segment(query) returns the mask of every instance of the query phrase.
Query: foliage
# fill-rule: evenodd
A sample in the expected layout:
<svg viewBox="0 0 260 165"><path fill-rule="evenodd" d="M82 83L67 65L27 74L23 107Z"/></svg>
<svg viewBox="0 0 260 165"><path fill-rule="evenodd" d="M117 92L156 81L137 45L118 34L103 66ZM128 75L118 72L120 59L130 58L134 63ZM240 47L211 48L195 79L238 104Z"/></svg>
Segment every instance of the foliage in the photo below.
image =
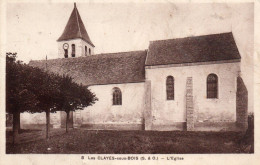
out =
<svg viewBox="0 0 260 165"><path fill-rule="evenodd" d="M94 94L90 92L87 88L72 81L70 77L65 75L61 76L52 73L48 73L38 68L34 68L22 63L21 61L16 61L16 53L7 53L7 57L6 64L7 62L6 73L6 80L7 108L7 113L13 113L14 110L19 110L19 112L25 112L25 111L33 113L46 111L46 109L50 109L52 113L58 110L73 111L77 109L83 109L84 107L92 105L97 99Z"/></svg>
<svg viewBox="0 0 260 165"><path fill-rule="evenodd" d="M30 74L36 74L37 71L31 70L33 69L21 63L17 62L15 62L16 54L9 54L11 55L7 55L6 64L6 109L8 113L21 112L27 111L29 112L33 112L32 110L40 102L36 99L36 95L32 92L31 87L32 89L32 85L30 81L28 81Z"/></svg>
<svg viewBox="0 0 260 165"><path fill-rule="evenodd" d="M38 68L34 68L15 60L16 55L7 53L6 68L6 108L8 113L14 113L14 111L21 112L25 112L25 111L33 113L38 112L42 112L48 109L55 107L55 101L57 100L58 86L57 76L50 74L48 74Z"/></svg>
<svg viewBox="0 0 260 165"><path fill-rule="evenodd" d="M17 130L20 126L20 113L26 111L31 113L42 112L46 112L46 138L48 139L49 135L50 119L50 112L63 111L67 112L67 119L68 117L68 112L73 111L77 109L82 109L93 104L97 99L94 94L90 92L87 88L72 81L70 77L65 75L61 76L56 74L44 71L38 68L34 68L25 64L21 61L16 61L16 53L6 53L6 96L6 109L8 113L14 114L13 126L14 136L14 144L17 134ZM66 126L67 129L67 123Z"/></svg>
<svg viewBox="0 0 260 165"><path fill-rule="evenodd" d="M78 84L72 81L71 77L67 76L68 75L63 75L60 81L59 91L60 91L59 95L59 99L57 102L57 109L61 110L62 111L68 112L70 111L81 110L85 107L92 105L97 99L94 94L87 89L88 88L82 85L83 84L78 85Z"/></svg>
<svg viewBox="0 0 260 165"><path fill-rule="evenodd" d="M254 153L254 113L252 112L251 111L248 115L248 127L243 137L240 141L241 145L245 146L244 149L245 151L246 149L248 153ZM249 146L251 147L248 147Z"/></svg>
<svg viewBox="0 0 260 165"><path fill-rule="evenodd" d="M85 106L86 107L92 105L97 99L94 94L90 92L87 88L72 81L71 77L67 76L68 75L63 75L61 78L58 89L59 88L58 100L56 100L56 106L55 110L64 111L65 111L67 116L66 121L66 132L68 132L69 112L72 111L79 110L83 110Z"/></svg>

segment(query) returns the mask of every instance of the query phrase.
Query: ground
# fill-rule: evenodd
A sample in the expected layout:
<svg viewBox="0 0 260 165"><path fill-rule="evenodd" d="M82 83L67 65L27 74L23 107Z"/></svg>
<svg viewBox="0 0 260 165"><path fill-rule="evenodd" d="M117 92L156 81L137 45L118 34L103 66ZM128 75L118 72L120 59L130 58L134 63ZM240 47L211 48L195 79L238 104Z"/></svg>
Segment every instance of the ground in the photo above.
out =
<svg viewBox="0 0 260 165"><path fill-rule="evenodd" d="M44 139L44 130L34 131L29 130L27 131L22 131L20 135L20 143L14 146L11 144L12 134L7 131L7 137L6 154L19 153L41 153L86 154L162 154L185 153L249 153L251 145L246 144L241 141L245 136L242 132L199 132L177 131L162 132L156 131L128 131L96 130L72 129L66 134L64 129L51 130L51 137L48 141Z"/></svg>

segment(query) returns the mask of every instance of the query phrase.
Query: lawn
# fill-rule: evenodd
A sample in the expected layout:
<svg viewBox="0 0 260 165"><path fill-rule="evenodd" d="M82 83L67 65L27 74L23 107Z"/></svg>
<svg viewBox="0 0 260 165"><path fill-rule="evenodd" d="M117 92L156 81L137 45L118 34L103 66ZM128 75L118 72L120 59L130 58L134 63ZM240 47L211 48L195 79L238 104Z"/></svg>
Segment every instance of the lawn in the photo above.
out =
<svg viewBox="0 0 260 165"><path fill-rule="evenodd" d="M155 131L125 131L99 130L99 131L79 129L72 129L67 134L61 130L59 134L54 135L48 140L39 139L34 141L23 142L14 146L10 143L7 143L6 148L6 154L21 153L40 153L83 154L162 154L185 153L248 153L250 149L246 143L242 140L244 136L242 133L236 132L198 132L176 131L163 132ZM10 134L7 134L7 138L12 138ZM25 131L20 134L21 136L27 132Z"/></svg>

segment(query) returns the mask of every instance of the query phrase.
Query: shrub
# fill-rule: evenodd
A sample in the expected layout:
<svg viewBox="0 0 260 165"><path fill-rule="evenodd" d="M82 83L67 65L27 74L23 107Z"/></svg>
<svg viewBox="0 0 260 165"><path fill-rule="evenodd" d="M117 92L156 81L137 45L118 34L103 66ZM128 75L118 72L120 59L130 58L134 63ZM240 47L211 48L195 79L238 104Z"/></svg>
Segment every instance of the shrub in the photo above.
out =
<svg viewBox="0 0 260 165"><path fill-rule="evenodd" d="M246 148L246 146L251 146L249 150L250 151L244 151L250 153L254 153L254 112L253 114L252 112L248 114L248 128L240 142L244 147L242 148Z"/></svg>

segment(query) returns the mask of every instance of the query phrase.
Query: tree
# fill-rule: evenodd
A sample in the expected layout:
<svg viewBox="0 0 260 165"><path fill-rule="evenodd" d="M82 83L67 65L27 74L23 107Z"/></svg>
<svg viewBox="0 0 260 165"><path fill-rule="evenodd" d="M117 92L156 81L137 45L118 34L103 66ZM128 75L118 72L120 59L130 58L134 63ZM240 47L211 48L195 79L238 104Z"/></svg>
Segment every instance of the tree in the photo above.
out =
<svg viewBox="0 0 260 165"><path fill-rule="evenodd" d="M57 108L58 110L66 112L66 132L68 132L69 113L72 111L79 110L83 110L85 107L90 106L95 103L95 102L97 99L95 95L91 92L89 91L87 87L86 87L81 84L80 85L72 81L72 78L66 75L63 75L59 86L60 88L60 93L59 100L57 103Z"/></svg>
<svg viewBox="0 0 260 165"><path fill-rule="evenodd" d="M49 74L39 69L38 75L31 75L30 79L31 83L36 83L37 81L37 84L35 84L33 89L31 89L32 91L36 96L36 98L39 102L37 105L36 109L38 109L42 112L45 112L46 114L46 139L50 138L49 137L50 123L50 113L56 112L57 108L56 109L56 104L59 98L58 97L60 92L59 89L59 80L61 78L56 75L49 73ZM38 70L38 68L33 68L37 70Z"/></svg>
<svg viewBox="0 0 260 165"><path fill-rule="evenodd" d="M49 137L50 123L50 113L58 111L64 111L67 113L66 128L66 132L68 132L68 122L69 112L78 109L83 109L84 107L92 105L97 99L94 94L90 92L87 88L72 81L72 79L68 76L60 76L56 74L52 73L46 72L38 68L34 68L22 63L21 61L16 61L16 53L6 53L6 109L8 113L13 114L13 143L17 142L18 133L20 122L20 113L25 112L35 113L38 112L46 112L46 139L50 138Z"/></svg>
<svg viewBox="0 0 260 165"><path fill-rule="evenodd" d="M28 73L31 72L31 68L27 67L23 64L20 61L16 62L16 53L7 53L6 64L6 111L11 114L13 114L13 143L16 143L18 140L18 133L20 126L20 113L26 111L31 112L32 109L38 104L38 100L36 98L35 94L30 90L29 89L31 85L25 80L28 79Z"/></svg>
<svg viewBox="0 0 260 165"><path fill-rule="evenodd" d="M38 68L34 68L22 63L21 61L16 61L16 53L7 53L6 64L6 109L8 113L13 114L13 143L16 143L18 140L18 133L20 122L20 113L25 112L35 113L38 112L46 112L46 138L48 139L49 135L50 119L50 112L55 112L55 105L57 101L57 95L59 88L58 89L59 81L59 77L56 75L47 73Z"/></svg>

